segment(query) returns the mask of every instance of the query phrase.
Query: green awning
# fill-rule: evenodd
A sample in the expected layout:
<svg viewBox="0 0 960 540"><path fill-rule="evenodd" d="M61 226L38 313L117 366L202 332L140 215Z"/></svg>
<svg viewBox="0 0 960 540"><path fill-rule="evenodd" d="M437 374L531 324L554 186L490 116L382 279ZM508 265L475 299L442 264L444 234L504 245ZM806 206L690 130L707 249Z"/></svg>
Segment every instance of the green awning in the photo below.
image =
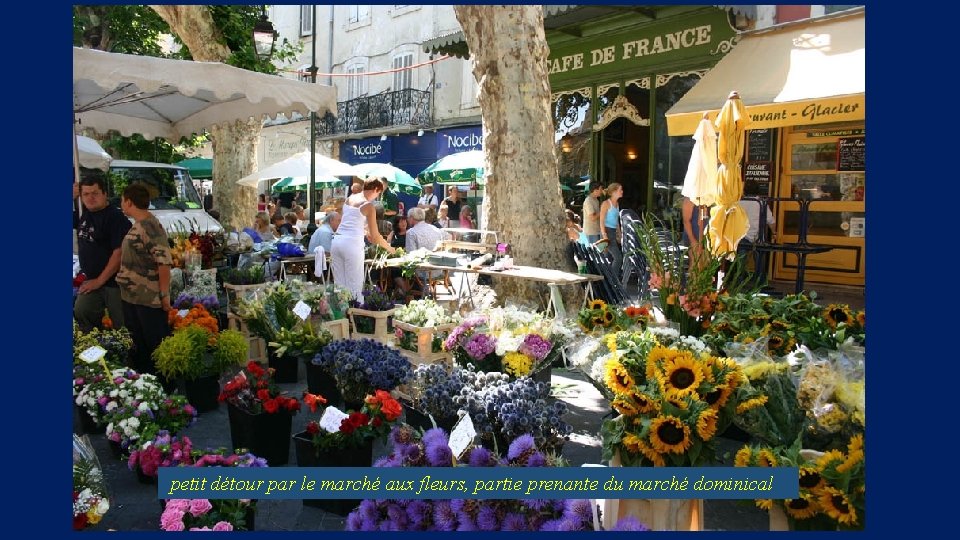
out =
<svg viewBox="0 0 960 540"><path fill-rule="evenodd" d="M213 160L209 158L191 158L176 163L174 164L187 168L192 178L197 179L212 179Z"/></svg>

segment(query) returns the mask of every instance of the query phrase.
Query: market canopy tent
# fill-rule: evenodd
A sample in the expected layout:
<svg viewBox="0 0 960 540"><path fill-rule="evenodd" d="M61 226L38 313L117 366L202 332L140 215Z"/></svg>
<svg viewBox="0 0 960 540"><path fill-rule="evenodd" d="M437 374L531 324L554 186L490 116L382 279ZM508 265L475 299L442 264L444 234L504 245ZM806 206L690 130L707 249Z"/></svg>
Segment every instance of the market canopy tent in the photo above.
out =
<svg viewBox="0 0 960 540"><path fill-rule="evenodd" d="M705 112L713 121L732 87L738 89L753 129L771 128L861 120L865 119L865 20L863 7L833 15L791 23L753 32L744 33L735 48L722 59L666 113L669 136L693 134Z"/></svg>
<svg viewBox="0 0 960 540"><path fill-rule="evenodd" d="M272 189L273 192L282 192L305 191L310 181L310 176L303 176L299 177L288 177L284 178L275 184ZM314 185L314 189L320 189L340 187L345 186L344 182L336 177L327 175L325 176L317 176Z"/></svg>
<svg viewBox="0 0 960 540"><path fill-rule="evenodd" d="M112 158L95 140L87 137L77 135L76 139L79 162L81 167L107 171Z"/></svg>
<svg viewBox="0 0 960 540"><path fill-rule="evenodd" d="M420 195L422 191L420 184L409 174L405 171L387 163L364 163L353 165L354 175L365 180L372 177L381 177L386 178L389 188L410 195Z"/></svg>
<svg viewBox="0 0 960 540"><path fill-rule="evenodd" d="M126 136L140 134L147 139L161 137L176 143L183 136L199 132L212 125L253 118L272 117L282 113L289 117L294 111L306 116L311 110L320 115L336 110L336 89L330 86L309 83L251 71L215 62L198 62L104 52L90 49L73 48L73 83L74 113L82 128L91 128L100 133L115 130Z"/></svg>
<svg viewBox="0 0 960 540"><path fill-rule="evenodd" d="M468 184L476 182L480 185L484 184L483 176L485 161L484 150L473 150L448 155L435 162L418 174L417 178L422 185L434 183L447 184Z"/></svg>
<svg viewBox="0 0 960 540"><path fill-rule="evenodd" d="M276 178L295 177L311 177L311 152L303 151L255 172L237 181L238 184L256 188L259 182ZM323 176L354 176L354 170L351 166L329 157L318 154L314 154L316 164L314 177L319 178Z"/></svg>
<svg viewBox="0 0 960 540"><path fill-rule="evenodd" d="M185 167L189 170L191 177L195 179L212 179L213 161L211 158L189 158L176 163L178 165Z"/></svg>

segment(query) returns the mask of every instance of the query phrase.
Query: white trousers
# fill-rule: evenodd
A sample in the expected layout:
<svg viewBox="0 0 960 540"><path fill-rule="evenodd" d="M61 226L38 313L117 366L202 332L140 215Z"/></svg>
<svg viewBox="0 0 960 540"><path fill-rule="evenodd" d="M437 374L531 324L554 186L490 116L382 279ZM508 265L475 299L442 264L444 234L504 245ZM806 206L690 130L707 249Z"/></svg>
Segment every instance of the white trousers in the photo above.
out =
<svg viewBox="0 0 960 540"><path fill-rule="evenodd" d="M358 301L363 301L362 293L364 281L364 241L362 237L338 236L334 235L331 246L331 266L334 283L350 290Z"/></svg>

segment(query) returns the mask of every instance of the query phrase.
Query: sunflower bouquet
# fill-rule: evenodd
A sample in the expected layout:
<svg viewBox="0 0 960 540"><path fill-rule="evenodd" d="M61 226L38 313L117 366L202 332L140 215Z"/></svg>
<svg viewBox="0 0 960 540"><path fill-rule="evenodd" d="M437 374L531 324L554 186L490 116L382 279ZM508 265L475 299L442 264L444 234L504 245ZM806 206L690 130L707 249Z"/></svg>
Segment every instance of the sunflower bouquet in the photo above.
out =
<svg viewBox="0 0 960 540"><path fill-rule="evenodd" d="M725 351L728 343L749 344L766 338L767 354L774 357L787 355L799 345L805 345L813 349L836 349L849 340L861 345L865 343L865 312L852 310L846 304L832 304L824 307L815 303L816 293L809 295L788 295L781 299L776 299L766 296L739 294L719 296L717 310L703 338L719 351Z"/></svg>
<svg viewBox="0 0 960 540"><path fill-rule="evenodd" d="M794 499L781 500L757 499L754 504L763 509L770 510L776 505L782 507L793 530L817 530L862 529L865 521L865 492L864 443L862 434L856 434L849 439L844 450L836 449L825 453L799 449L799 443L787 448L778 448L745 446L737 452L734 465L742 467L799 467L799 496Z"/></svg>
<svg viewBox="0 0 960 540"><path fill-rule="evenodd" d="M733 417L765 404L768 398L747 385L741 367L733 360L714 356L704 351L699 352L680 341L668 346L661 345L653 333L648 332L640 334L615 335L610 338L610 347L617 347L605 366L604 382L614 396L611 405L621 416L604 422L602 427L603 457L609 460L618 454L621 464L628 466L699 466L718 462L714 439L732 423Z"/></svg>
<svg viewBox="0 0 960 540"><path fill-rule="evenodd" d="M645 328L652 319L652 312L649 306L629 306L621 308L608 304L602 300L597 299L589 301L586 306L578 312L577 321L581 329L587 333L624 330L636 327Z"/></svg>

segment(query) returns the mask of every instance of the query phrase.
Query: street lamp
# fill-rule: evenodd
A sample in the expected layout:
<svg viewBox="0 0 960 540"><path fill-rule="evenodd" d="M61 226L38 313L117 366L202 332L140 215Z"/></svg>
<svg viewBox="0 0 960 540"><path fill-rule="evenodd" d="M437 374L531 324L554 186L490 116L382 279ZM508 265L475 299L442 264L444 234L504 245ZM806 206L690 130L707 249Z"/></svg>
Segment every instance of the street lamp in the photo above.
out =
<svg viewBox="0 0 960 540"><path fill-rule="evenodd" d="M259 21L255 25L253 29L253 40L257 56L262 60L269 60L272 56L274 49L276 39L278 35L269 19L263 6L262 11Z"/></svg>

